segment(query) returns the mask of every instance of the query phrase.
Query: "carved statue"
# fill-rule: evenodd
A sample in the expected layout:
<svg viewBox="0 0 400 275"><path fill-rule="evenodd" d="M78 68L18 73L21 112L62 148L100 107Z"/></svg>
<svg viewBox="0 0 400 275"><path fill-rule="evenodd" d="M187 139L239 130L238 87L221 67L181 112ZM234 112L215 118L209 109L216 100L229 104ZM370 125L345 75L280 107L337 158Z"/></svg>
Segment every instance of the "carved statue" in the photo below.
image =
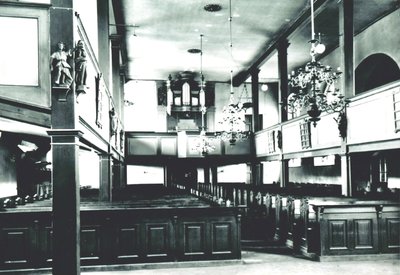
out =
<svg viewBox="0 0 400 275"><path fill-rule="evenodd" d="M71 84L73 79L70 71L71 67L68 63L68 58L72 56L70 51L65 51L65 46L64 42L60 41L57 45L58 48L56 52L52 53L50 61L51 66L52 78L52 84L63 87L69 87Z"/></svg>
<svg viewBox="0 0 400 275"><path fill-rule="evenodd" d="M340 137L345 138L347 135L347 118L345 112L341 111L343 112L340 112L337 118L335 118L333 119L337 122L338 126L339 133Z"/></svg>
<svg viewBox="0 0 400 275"><path fill-rule="evenodd" d="M87 75L86 68L87 61L86 57L86 53L83 42L82 40L79 40L74 50L75 72L75 76L76 90L79 92L86 92L84 91L86 84L86 79Z"/></svg>

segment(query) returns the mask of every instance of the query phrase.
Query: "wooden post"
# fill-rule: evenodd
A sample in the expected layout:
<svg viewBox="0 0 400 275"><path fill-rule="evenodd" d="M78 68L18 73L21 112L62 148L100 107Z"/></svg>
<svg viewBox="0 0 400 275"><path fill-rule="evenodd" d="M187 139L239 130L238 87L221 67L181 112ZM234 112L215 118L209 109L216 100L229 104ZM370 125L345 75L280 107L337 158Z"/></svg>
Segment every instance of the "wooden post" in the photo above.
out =
<svg viewBox="0 0 400 275"><path fill-rule="evenodd" d="M251 84L252 104L253 111L252 122L252 131L255 132L261 130L259 126L260 126L259 119L259 75L258 75L260 71L259 69L255 69L251 71Z"/></svg>
<svg viewBox="0 0 400 275"><path fill-rule="evenodd" d="M52 88L52 122L53 128L60 128L64 125L70 126L71 129L54 129L47 132L52 138L52 155L53 169L52 173L53 193L53 274L62 275L71 275L80 274L80 203L79 162L79 140L82 134L79 130L73 129L76 123L75 111L76 97L73 91L68 88Z"/></svg>
<svg viewBox="0 0 400 275"><path fill-rule="evenodd" d="M289 45L288 41L286 39L280 41L278 45L278 67L279 71L280 87L278 95L279 99L278 98L279 104L279 113L280 133L282 133L282 123L287 121L287 111L286 109L288 93L288 74L287 49ZM282 148L278 148L280 149L280 163L281 161L280 170L280 187L284 187L288 185L289 175L288 160L283 159L283 155Z"/></svg>
<svg viewBox="0 0 400 275"><path fill-rule="evenodd" d="M340 32L339 40L341 52L341 66L343 73L341 84L341 91L346 98L351 98L354 94L354 30L353 24L354 18L353 14L354 10L354 0L349 0L347 1L342 1L341 5L339 5L339 34ZM352 196L351 175L350 155L348 154L347 137L343 137L341 147L342 154L341 155L341 171L342 191L342 195L348 196Z"/></svg>
<svg viewBox="0 0 400 275"><path fill-rule="evenodd" d="M112 179L111 169L112 165L112 158L110 154L104 154L100 155L100 181L99 196L99 200L102 201L112 201L112 183L111 185Z"/></svg>

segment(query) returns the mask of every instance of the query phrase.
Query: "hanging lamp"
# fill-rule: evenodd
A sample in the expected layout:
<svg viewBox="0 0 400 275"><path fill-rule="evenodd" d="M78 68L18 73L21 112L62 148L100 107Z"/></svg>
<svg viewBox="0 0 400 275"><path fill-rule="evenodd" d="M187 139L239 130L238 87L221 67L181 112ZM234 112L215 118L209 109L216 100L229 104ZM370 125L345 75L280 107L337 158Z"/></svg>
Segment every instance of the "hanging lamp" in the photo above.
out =
<svg viewBox="0 0 400 275"><path fill-rule="evenodd" d="M233 70L231 67L230 74L230 89L229 104L223 107L222 114L222 119L219 123L222 127L222 131L216 133L216 136L221 139L230 143L230 145L235 145L237 141L241 141L247 139L251 133L248 131L246 131L245 112L243 105L240 101L236 102L234 97L233 80ZM231 58L233 58L232 28L232 5L231 0L229 2L229 19L230 53Z"/></svg>
<svg viewBox="0 0 400 275"><path fill-rule="evenodd" d="M310 0L311 4L311 39L309 42L311 45L310 53L311 57L311 61L306 64L305 67L298 70L297 74L293 71L289 77L289 85L293 88L293 92L288 96L288 111L291 113L295 113L305 108L309 117L308 120L313 122L314 128L320 119L321 112L326 112L330 113L337 112L342 113L348 102L335 86L335 84L340 77L342 73L339 68L334 72L330 66L326 66L315 60L317 55L325 52L325 45L321 44L320 34L317 40L315 36L314 23L314 0Z"/></svg>

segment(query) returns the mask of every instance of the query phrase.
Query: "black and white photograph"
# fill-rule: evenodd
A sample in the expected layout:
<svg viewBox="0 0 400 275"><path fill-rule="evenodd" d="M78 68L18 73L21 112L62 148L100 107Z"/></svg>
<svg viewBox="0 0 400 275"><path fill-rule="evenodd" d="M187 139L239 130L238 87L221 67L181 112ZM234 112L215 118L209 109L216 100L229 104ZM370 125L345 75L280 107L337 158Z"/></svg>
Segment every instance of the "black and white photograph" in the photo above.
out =
<svg viewBox="0 0 400 275"><path fill-rule="evenodd" d="M0 275L220 275L274 274L279 275L400 275L400 0L0 0L0 204Z"/></svg>

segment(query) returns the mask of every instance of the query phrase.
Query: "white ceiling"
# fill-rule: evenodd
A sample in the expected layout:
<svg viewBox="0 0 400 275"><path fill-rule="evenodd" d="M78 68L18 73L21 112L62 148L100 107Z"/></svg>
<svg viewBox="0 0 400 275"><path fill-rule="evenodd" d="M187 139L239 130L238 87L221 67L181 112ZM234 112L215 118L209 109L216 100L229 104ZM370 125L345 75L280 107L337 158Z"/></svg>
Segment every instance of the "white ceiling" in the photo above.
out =
<svg viewBox="0 0 400 275"><path fill-rule="evenodd" d="M200 54L190 54L187 49L200 48L200 34L203 34L203 73L207 81L229 81L231 68L235 75L253 65L283 34L291 33L293 23L297 26L304 20L303 26L290 35L291 65L298 65L310 58L308 54L310 31L310 24L306 19L309 12L310 0L231 0L232 20L232 56L230 53L229 0L112 0L116 21L110 24L110 32L123 35L123 60L127 79L146 80L166 80L169 74L174 76L183 71L200 72ZM338 21L338 8L342 0L316 0L315 6L323 7L316 11L316 32L320 32L328 50L337 47L339 38ZM377 18L390 11L399 7L399 0L354 0L355 33L359 32ZM276 52L272 51L267 59L257 63L257 67L261 69L259 77L261 81L271 81L278 77ZM208 4L218 4L223 7L219 12L207 12L203 7Z"/></svg>

